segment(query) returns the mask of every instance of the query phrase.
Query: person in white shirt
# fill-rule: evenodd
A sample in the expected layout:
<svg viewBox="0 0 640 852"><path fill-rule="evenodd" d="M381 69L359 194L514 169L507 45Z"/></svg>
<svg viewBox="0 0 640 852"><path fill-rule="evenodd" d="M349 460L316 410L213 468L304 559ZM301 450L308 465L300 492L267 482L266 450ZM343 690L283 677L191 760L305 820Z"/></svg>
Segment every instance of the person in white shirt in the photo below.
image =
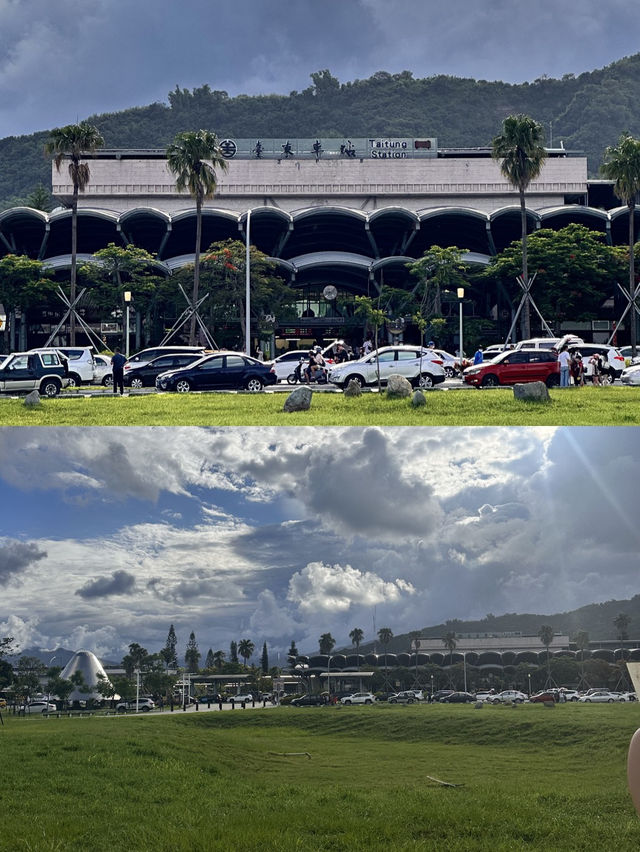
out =
<svg viewBox="0 0 640 852"><path fill-rule="evenodd" d="M569 381L571 357L566 346L564 346L558 355L558 359L560 366L560 387L569 387Z"/></svg>

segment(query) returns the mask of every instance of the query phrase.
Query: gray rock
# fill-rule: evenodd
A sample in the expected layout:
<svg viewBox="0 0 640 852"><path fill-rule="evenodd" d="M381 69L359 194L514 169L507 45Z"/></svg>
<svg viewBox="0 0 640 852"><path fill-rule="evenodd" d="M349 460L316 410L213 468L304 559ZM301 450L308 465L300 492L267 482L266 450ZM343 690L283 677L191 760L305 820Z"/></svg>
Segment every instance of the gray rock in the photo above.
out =
<svg viewBox="0 0 640 852"><path fill-rule="evenodd" d="M417 389L412 393L411 404L414 407L420 407L426 405L426 398L424 394L420 389Z"/></svg>
<svg viewBox="0 0 640 852"><path fill-rule="evenodd" d="M387 397L392 398L406 398L412 395L412 387L409 381L403 376L393 374L388 377L387 386Z"/></svg>
<svg viewBox="0 0 640 852"><path fill-rule="evenodd" d="M547 386L543 381L515 384L513 390L514 398L520 400L547 403L551 402Z"/></svg>
<svg viewBox="0 0 640 852"><path fill-rule="evenodd" d="M359 383L352 378L344 391L344 396L353 397L358 397L362 395L362 391L361 387Z"/></svg>
<svg viewBox="0 0 640 852"><path fill-rule="evenodd" d="M283 410L286 412L304 411L309 410L311 405L312 393L311 389L306 386L300 386L290 393L284 403Z"/></svg>
<svg viewBox="0 0 640 852"><path fill-rule="evenodd" d="M37 390L33 390L25 397L24 402L25 407L36 407L41 404L40 396Z"/></svg>

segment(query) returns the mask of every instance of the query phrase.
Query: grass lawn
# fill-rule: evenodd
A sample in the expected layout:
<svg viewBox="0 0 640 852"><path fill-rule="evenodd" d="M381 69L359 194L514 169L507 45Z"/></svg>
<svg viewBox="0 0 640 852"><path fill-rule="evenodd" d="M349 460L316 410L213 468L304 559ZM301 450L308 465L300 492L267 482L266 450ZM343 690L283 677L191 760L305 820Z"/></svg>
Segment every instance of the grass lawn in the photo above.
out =
<svg viewBox="0 0 640 852"><path fill-rule="evenodd" d="M110 394L92 397L78 396L44 400L34 409L26 409L22 399L0 398L0 426L143 426L166 425L257 426L360 426L371 425L394 426L480 425L528 426L551 425L575 426L586 425L640 425L640 393L634 388L616 387L551 390L551 404L533 404L515 400L511 389L434 391L427 393L427 404L421 408L412 408L407 400L392 400L376 393L363 394L360 398L345 398L342 394L324 393L314 394L310 411L289 414L282 411L286 394L239 394L217 393L179 395L165 394L134 395L122 398Z"/></svg>
<svg viewBox="0 0 640 852"><path fill-rule="evenodd" d="M460 706L281 708L252 711L54 719L8 717L0 731L2 762L0 845L1 850L112 850L156 850L169 852L217 850L451 850L455 852L512 852L516 850L611 850L635 852L640 848L640 824L626 787L626 752L640 718L638 705L566 705L549 709L537 704L513 708ZM447 788L427 776L461 786Z"/></svg>

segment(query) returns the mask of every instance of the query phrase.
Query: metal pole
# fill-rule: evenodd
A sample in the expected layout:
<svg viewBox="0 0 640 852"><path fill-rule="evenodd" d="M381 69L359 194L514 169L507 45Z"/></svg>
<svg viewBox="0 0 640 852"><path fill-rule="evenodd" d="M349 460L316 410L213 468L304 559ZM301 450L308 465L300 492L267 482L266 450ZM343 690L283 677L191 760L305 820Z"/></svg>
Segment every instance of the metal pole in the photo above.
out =
<svg viewBox="0 0 640 852"><path fill-rule="evenodd" d="M459 341L460 357L461 363L464 356L463 343L463 306L464 288L458 288L457 293L459 300Z"/></svg>
<svg viewBox="0 0 640 852"><path fill-rule="evenodd" d="M250 306L250 224L251 210L248 209L247 214L246 237L246 246L245 269L246 276L245 287L245 354L251 355L250 340L251 340L250 327L250 317L251 315Z"/></svg>
<svg viewBox="0 0 640 852"><path fill-rule="evenodd" d="M464 691L467 692L467 680L466 659L466 653L467 652L463 651L463 661L464 683Z"/></svg>
<svg viewBox="0 0 640 852"><path fill-rule="evenodd" d="M138 713L139 711L139 703L140 681L140 673L139 669L135 669L136 679L136 708L135 712Z"/></svg>

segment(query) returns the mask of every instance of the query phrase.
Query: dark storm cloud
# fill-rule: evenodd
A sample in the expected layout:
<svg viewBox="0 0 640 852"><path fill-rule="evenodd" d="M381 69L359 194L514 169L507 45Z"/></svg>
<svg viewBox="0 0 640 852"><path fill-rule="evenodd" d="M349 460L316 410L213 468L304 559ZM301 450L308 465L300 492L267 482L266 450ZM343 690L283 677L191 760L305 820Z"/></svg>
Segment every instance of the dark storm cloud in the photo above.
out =
<svg viewBox="0 0 640 852"><path fill-rule="evenodd" d="M112 573L110 577L101 577L87 583L81 588L76 591L76 594L86 599L95 598L102 598L117 595L125 595L130 593L135 588L135 577L123 569Z"/></svg>
<svg viewBox="0 0 640 852"><path fill-rule="evenodd" d="M0 585L5 585L16 579L31 566L48 555L36 545L15 541L6 540L0 543Z"/></svg>
<svg viewBox="0 0 640 852"><path fill-rule="evenodd" d="M446 5L432 0L303 0L279 4L254 0L220 6L207 0L184 0L180 4L162 0L94 0L89 4L61 0L53 5L46 0L0 1L0 137L50 128L100 113L166 101L168 92L176 86L191 88L205 84L230 94L287 93L308 87L310 73L327 67L342 82L367 78L380 69L394 73L407 69L417 77L446 74L512 82L591 70L637 51L640 9L630 2L585 0L563 5L554 0L540 0L534 7L519 0L450 0Z"/></svg>

